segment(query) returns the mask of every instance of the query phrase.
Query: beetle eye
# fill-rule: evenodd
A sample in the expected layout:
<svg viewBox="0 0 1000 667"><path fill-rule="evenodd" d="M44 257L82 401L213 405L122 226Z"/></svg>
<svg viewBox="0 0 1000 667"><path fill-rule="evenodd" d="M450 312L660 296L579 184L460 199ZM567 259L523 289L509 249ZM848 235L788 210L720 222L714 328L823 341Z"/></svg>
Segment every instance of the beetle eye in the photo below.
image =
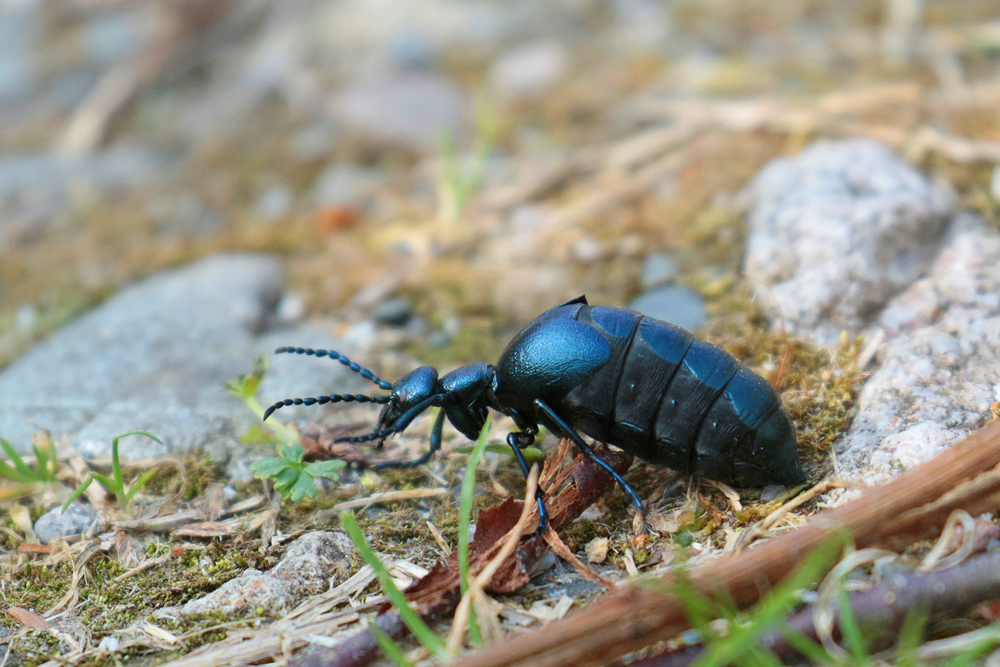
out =
<svg viewBox="0 0 1000 667"><path fill-rule="evenodd" d="M399 402L405 402L408 393L406 389L402 389L399 393L395 395L396 400Z"/></svg>

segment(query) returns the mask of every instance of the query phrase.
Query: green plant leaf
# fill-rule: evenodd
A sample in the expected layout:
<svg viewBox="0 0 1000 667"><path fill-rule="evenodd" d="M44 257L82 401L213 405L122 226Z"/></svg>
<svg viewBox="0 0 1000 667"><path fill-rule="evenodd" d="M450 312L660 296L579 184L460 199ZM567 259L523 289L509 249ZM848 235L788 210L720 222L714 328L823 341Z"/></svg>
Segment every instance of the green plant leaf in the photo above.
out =
<svg viewBox="0 0 1000 667"><path fill-rule="evenodd" d="M283 496L287 497L286 493L295 483L302 472L299 467L289 465L272 477L275 489L282 493Z"/></svg>
<svg viewBox="0 0 1000 667"><path fill-rule="evenodd" d="M901 667L918 667L917 650L920 646L929 615L928 610L924 607L916 607L908 610L903 627L900 631L896 654L896 666Z"/></svg>
<svg viewBox="0 0 1000 667"><path fill-rule="evenodd" d="M0 438L0 447L2 447L16 470L23 478L15 481L30 482L37 481L35 474L6 440Z"/></svg>
<svg viewBox="0 0 1000 667"><path fill-rule="evenodd" d="M249 465L248 469L253 472L257 478L264 479L273 478L282 470L291 466L287 459L275 457L269 457L257 461Z"/></svg>
<svg viewBox="0 0 1000 667"><path fill-rule="evenodd" d="M309 464L304 468L308 473L314 476L325 477L334 480L340 479L337 471L347 466L345 461L340 460L316 461Z"/></svg>
<svg viewBox="0 0 1000 667"><path fill-rule="evenodd" d="M116 483L116 480L107 477L100 473L92 472L91 474L93 478L96 478L101 485L104 486L107 491L113 494L117 497L124 493L124 489L119 487Z"/></svg>
<svg viewBox="0 0 1000 667"><path fill-rule="evenodd" d="M850 596L846 589L842 588L838 591L838 600L841 631L850 652L858 665L871 665L868 643L863 636L850 603Z"/></svg>
<svg viewBox="0 0 1000 667"><path fill-rule="evenodd" d="M126 494L126 503L131 503L132 500L137 492L141 490L158 471L156 468L152 468L141 475L131 483Z"/></svg>
<svg viewBox="0 0 1000 667"><path fill-rule="evenodd" d="M62 511L65 512L68 507L71 503L79 498L94 480L93 474L91 475L75 490L65 502L62 507Z"/></svg>
<svg viewBox="0 0 1000 667"><path fill-rule="evenodd" d="M50 482L55 482L55 477L54 470L50 469L50 460L55 462L55 453L51 445L44 445L40 447L33 443L32 448L36 458L35 471L36 478L41 481Z"/></svg>
<svg viewBox="0 0 1000 667"><path fill-rule="evenodd" d="M820 665L841 665L840 660L831 655L819 644L809 638L798 630L791 627L786 624L782 624L778 630L789 644L797 651L813 662Z"/></svg>
<svg viewBox="0 0 1000 667"><path fill-rule="evenodd" d="M296 443L282 446L278 449L281 456L294 463L301 463L304 455L304 449L300 444Z"/></svg>
<svg viewBox="0 0 1000 667"><path fill-rule="evenodd" d="M354 543L363 561L372 567L387 597L400 614L400 618L422 645L435 656L444 658L446 646L443 640L437 637L418 614L410 607L404 594L397 588L390 575L375 553L369 547L353 513L345 510L340 516L342 527Z"/></svg>
<svg viewBox="0 0 1000 667"><path fill-rule="evenodd" d="M313 476L302 470L300 470L296 481L290 490L290 497L293 502L296 502L307 496L310 497L315 497L318 492Z"/></svg>

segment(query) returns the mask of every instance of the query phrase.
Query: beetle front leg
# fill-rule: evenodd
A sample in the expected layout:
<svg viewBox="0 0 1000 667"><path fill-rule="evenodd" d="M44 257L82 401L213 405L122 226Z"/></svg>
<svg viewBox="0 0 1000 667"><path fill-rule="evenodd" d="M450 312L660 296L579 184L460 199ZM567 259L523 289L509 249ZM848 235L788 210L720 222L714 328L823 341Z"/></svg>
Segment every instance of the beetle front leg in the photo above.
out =
<svg viewBox="0 0 1000 667"><path fill-rule="evenodd" d="M446 414L443 409L439 411L434 423L430 439L430 446L428 451L417 459L406 461L387 461L374 465L374 470L381 470L389 468L408 468L417 467L428 462L436 451L441 449L443 427Z"/></svg>
<svg viewBox="0 0 1000 667"><path fill-rule="evenodd" d="M522 449L532 444L534 440L534 435L522 432L512 432L507 435L507 443L511 448L526 479L530 472L530 469L522 451ZM535 497L538 506L539 514L539 523L537 529L530 535L523 537L528 538L536 537L541 534L548 526L548 513L544 503L545 492L539 484L536 488ZM528 439L527 444L521 444L526 437Z"/></svg>
<svg viewBox="0 0 1000 667"><path fill-rule="evenodd" d="M514 454L525 477L529 475L530 469L521 450L533 445L538 431L537 425L526 418L520 413L515 410L511 410L507 413L513 420L520 431L508 433L507 442ZM548 513L544 503L545 492L540 485L536 487L536 500L539 511L539 524L537 530L527 537L535 537L541 534L548 527Z"/></svg>

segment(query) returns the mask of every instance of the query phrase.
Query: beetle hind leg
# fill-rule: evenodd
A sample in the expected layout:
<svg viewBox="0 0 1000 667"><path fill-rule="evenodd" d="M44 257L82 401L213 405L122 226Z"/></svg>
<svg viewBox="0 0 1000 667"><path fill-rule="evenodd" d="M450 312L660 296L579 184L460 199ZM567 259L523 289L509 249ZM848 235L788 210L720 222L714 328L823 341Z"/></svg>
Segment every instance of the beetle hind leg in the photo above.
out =
<svg viewBox="0 0 1000 667"><path fill-rule="evenodd" d="M597 456L592 447L585 442L582 437L545 403L538 398L533 402L548 418L555 428L554 432L572 440L585 456L594 463L600 466L614 478L624 489L640 512L645 513L645 508L639 496L614 468Z"/></svg>

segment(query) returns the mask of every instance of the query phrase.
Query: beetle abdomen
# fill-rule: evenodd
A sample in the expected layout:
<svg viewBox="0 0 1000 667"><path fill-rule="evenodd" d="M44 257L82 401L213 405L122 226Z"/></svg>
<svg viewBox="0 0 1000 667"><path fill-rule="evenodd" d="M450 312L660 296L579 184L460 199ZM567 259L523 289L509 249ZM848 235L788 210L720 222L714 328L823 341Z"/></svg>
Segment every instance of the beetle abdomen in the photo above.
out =
<svg viewBox="0 0 1000 667"><path fill-rule="evenodd" d="M524 397L541 397L570 425L598 441L612 444L646 460L689 473L746 487L776 482L794 484L804 479L796 454L794 428L772 387L722 348L697 339L683 329L626 309L588 305L581 298L546 311L520 333L502 354L496 368L498 402L539 417Z"/></svg>
<svg viewBox="0 0 1000 667"><path fill-rule="evenodd" d="M775 428L774 438L785 439L762 451L753 444L757 428L781 407L771 384L745 367L722 348L700 340L679 327L624 309L588 305L573 312L576 319L600 331L612 347L607 363L581 381L560 402L568 421L594 439L618 446L646 460L673 468L685 474L695 474L730 483L747 484L734 473L736 458L754 449L757 455L787 456L790 445L794 471L788 474L788 483L799 476L793 428ZM750 483L757 484L759 475L750 475ZM776 420L789 422L783 412Z"/></svg>

